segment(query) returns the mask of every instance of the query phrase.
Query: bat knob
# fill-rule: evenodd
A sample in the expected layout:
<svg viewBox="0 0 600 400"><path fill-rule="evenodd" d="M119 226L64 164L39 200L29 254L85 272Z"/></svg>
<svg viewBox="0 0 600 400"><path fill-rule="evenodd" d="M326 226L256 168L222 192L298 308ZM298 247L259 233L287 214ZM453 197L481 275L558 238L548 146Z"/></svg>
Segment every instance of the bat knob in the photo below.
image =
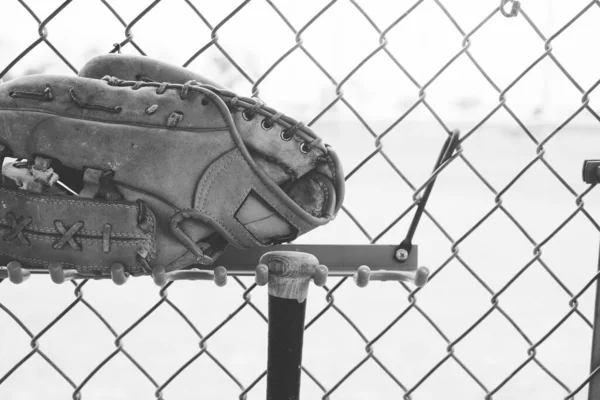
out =
<svg viewBox="0 0 600 400"><path fill-rule="evenodd" d="M255 273L255 281L258 286L265 286L269 281L269 269L267 265L263 264L259 264L256 268ZM322 287L326 284L328 275L328 268L324 265L318 265L315 269L314 274L312 278L316 286Z"/></svg>
<svg viewBox="0 0 600 400"><path fill-rule="evenodd" d="M269 295L279 298L286 299L294 299L301 303L306 299L310 281L315 279L318 284L324 284L326 280L327 271L326 267L319 265L318 259L314 255L307 253L291 251L272 251L262 255L258 263L267 265L268 275L268 287ZM260 282L264 282L264 276L257 277Z"/></svg>
<svg viewBox="0 0 600 400"><path fill-rule="evenodd" d="M125 273L125 269L123 264L119 263L113 263L110 269L111 277L113 281L116 285L122 285L126 282L128 278L126 274Z"/></svg>
<svg viewBox="0 0 600 400"><path fill-rule="evenodd" d="M226 285L227 281L227 271L225 267L223 266L219 266L214 269L214 278L213 278L215 283L218 287L222 287Z"/></svg>
<svg viewBox="0 0 600 400"><path fill-rule="evenodd" d="M258 286L264 286L268 283L269 277L269 270L267 265L263 264L258 264L255 271L255 281Z"/></svg>
<svg viewBox="0 0 600 400"><path fill-rule="evenodd" d="M12 261L7 264L8 278L12 283L19 284L27 280L30 276L30 271L22 268L21 263L16 261Z"/></svg>

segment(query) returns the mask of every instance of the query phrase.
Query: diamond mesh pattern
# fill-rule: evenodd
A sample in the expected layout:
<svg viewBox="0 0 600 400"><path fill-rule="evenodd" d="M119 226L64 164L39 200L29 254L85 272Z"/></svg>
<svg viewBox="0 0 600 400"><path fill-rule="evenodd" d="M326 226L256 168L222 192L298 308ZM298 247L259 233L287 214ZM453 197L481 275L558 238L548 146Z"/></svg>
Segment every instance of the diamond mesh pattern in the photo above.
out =
<svg viewBox="0 0 600 400"><path fill-rule="evenodd" d="M597 159L598 103L592 103L600 80L600 67L585 76L580 66L595 49L578 44L599 33L600 1L574 1L548 25L534 2L425 0L397 3L344 0L301 2L257 0L213 2L164 0L127 2L70 0L64 1L11 0L2 15L16 22L0 38L0 80L35 72L74 73L89 56L110 52L145 54L217 73L218 79L229 87L286 106L288 114L303 118L337 149L347 169L348 200L336 221L301 240L324 243L398 243L431 176L428 170L444 138L459 127L462 132L459 152L435 174L439 179L416 239L432 274L428 286L418 289L391 283L357 292L349 278L333 278L323 293L313 287L309 302L303 386L305 398L506 398L582 398L587 390L593 303L599 223L583 198L599 201L593 187L582 186L578 172L585 155ZM149 282L128 283L123 290L107 286L108 282L73 282L73 296L37 276L19 287L0 281L0 350L7 354L0 363L0 397L26 399L36 388L56 398L121 398L133 393L161 399L200 395L207 398L264 398L266 329L265 294L247 278L239 277L222 290L201 282L170 283L156 294ZM86 326L64 321L76 310L94 323L94 331L79 332ZM69 354L75 339L95 351L89 354ZM539 88L527 81L547 77ZM73 367L74 359L87 359L85 366ZM549 99L562 106L548 112ZM468 81L470 85L451 85L452 80ZM159 337L145 340L145 331ZM178 359L162 362L177 353Z"/></svg>

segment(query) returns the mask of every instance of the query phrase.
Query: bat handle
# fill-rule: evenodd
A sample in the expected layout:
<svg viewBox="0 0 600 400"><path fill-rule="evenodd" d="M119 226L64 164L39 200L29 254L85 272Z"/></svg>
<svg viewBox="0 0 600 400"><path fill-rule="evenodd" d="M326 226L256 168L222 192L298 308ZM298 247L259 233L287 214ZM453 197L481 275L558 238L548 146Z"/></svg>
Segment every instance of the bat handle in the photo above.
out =
<svg viewBox="0 0 600 400"><path fill-rule="evenodd" d="M366 287L370 281L387 281L391 280L396 281L401 281L413 283L416 287L421 287L425 285L429 276L429 270L425 267L421 267L415 270L405 271L392 271L382 270L372 271L368 266L364 266L359 267L353 277L358 287Z"/></svg>
<svg viewBox="0 0 600 400"><path fill-rule="evenodd" d="M308 253L284 251L275 251L264 254L260 259L255 276L257 285L263 286L268 284L269 300L269 318L267 378L267 400L299 400L300 389L303 341L306 305L306 298L311 280L321 287L325 284L328 272L327 268L319 263L316 257Z"/></svg>

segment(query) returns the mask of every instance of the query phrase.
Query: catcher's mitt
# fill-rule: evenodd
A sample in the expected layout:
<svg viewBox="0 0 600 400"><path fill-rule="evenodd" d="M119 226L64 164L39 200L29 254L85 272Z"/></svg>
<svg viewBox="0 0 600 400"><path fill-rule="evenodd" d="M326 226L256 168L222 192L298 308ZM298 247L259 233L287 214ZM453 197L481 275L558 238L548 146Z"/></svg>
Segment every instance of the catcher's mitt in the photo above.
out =
<svg viewBox="0 0 600 400"><path fill-rule="evenodd" d="M111 266L121 264L130 275L150 274L156 266L170 271L196 264L211 264L228 243L243 248L287 242L308 231L331 220L341 206L344 190L343 173L335 153L317 137L311 129L254 99L241 97L192 72L144 57L114 55L99 57L89 62L78 76L34 75L16 79L0 85L0 161L11 156L19 161L4 163L0 194L0 266L15 260L34 268L46 268L53 262L92 276L109 274ZM58 184L58 180L75 192L75 196Z"/></svg>

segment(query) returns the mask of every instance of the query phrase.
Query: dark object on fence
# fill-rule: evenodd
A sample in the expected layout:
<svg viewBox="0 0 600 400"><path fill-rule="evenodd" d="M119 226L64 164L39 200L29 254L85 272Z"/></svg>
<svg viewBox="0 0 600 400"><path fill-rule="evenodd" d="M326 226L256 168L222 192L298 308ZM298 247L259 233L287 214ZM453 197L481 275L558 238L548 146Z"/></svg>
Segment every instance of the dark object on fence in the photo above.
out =
<svg viewBox="0 0 600 400"><path fill-rule="evenodd" d="M586 160L584 162L583 169L582 173L584 182L591 184L596 184L600 182L600 160Z"/></svg>

